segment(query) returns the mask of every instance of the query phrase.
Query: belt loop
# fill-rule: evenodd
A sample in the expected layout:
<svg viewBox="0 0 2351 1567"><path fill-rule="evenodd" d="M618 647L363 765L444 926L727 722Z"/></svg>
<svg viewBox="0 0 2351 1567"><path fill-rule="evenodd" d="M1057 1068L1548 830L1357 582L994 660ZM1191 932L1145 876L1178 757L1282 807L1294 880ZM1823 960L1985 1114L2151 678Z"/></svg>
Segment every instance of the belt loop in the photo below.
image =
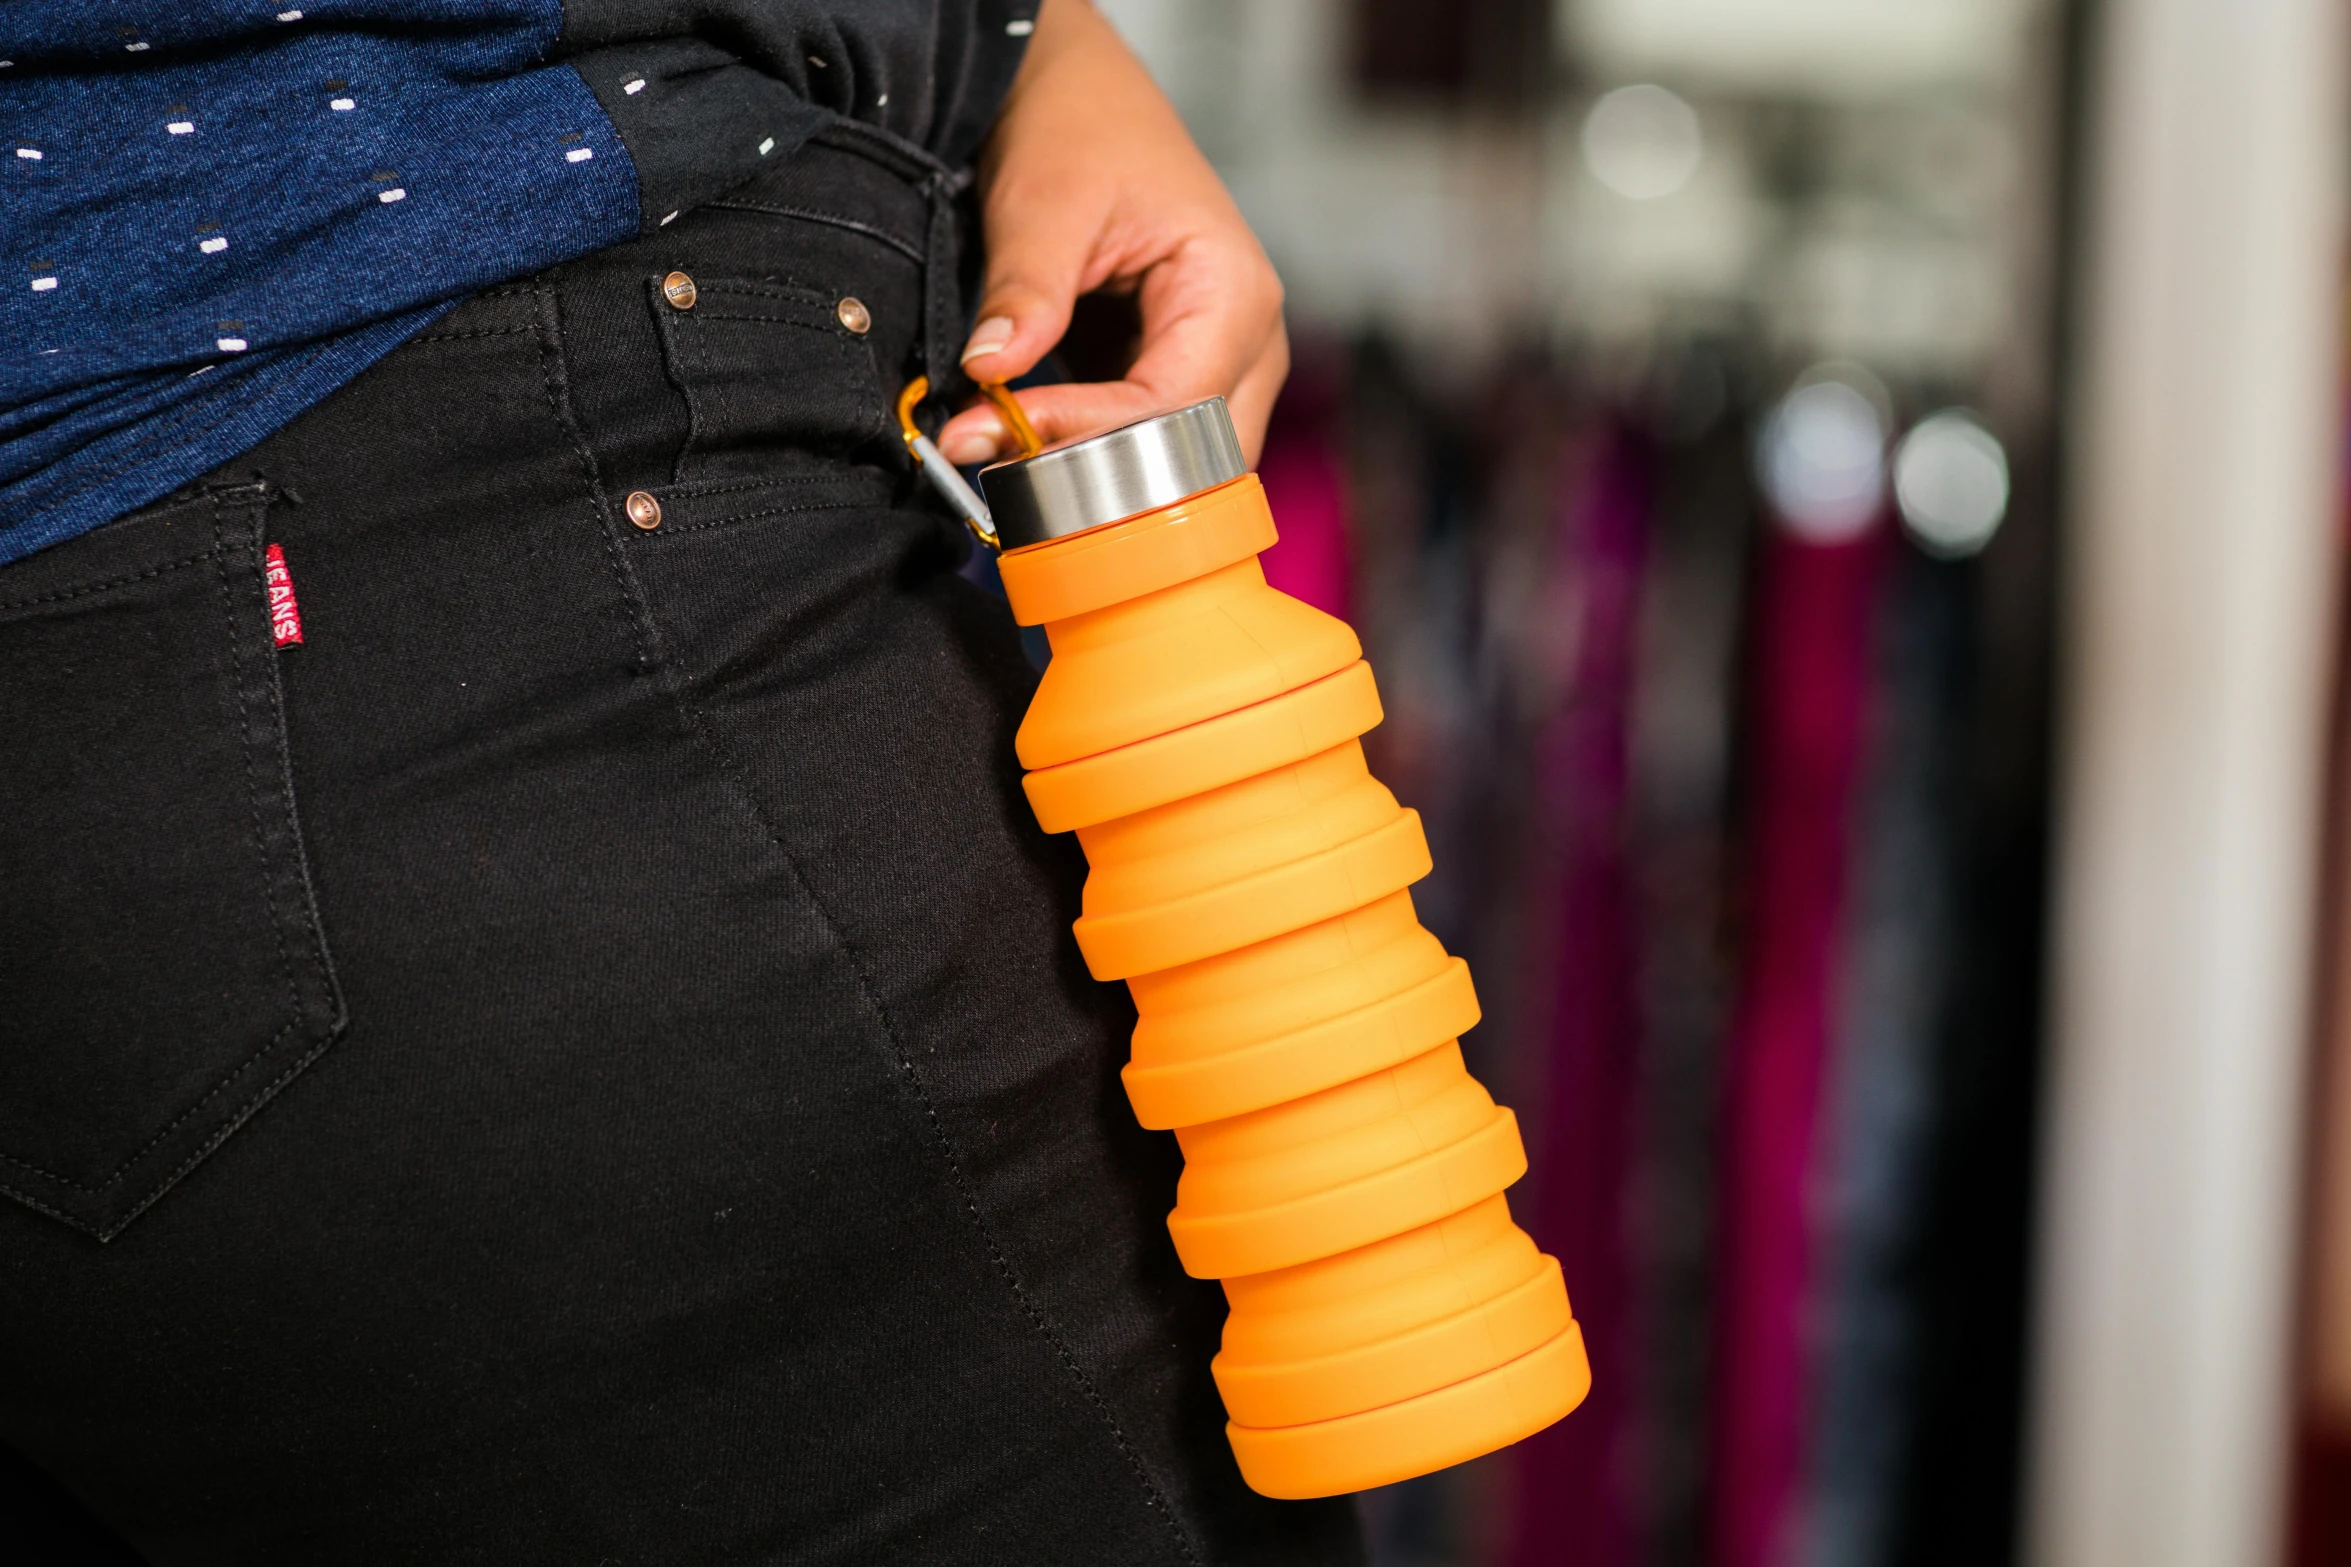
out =
<svg viewBox="0 0 2351 1567"><path fill-rule="evenodd" d="M960 349L966 323L962 292L960 233L956 202L972 181L967 171L939 170L924 181L924 191L930 206L924 270L925 318L924 366L931 383L931 396L953 404L973 387L961 370Z"/></svg>
<svg viewBox="0 0 2351 1567"><path fill-rule="evenodd" d="M813 138L875 160L912 184L927 201L928 215L923 264L923 366L931 386L925 401L937 400L951 406L977 389L961 370L960 349L968 328L963 297L961 199L974 183L971 170L948 167L929 152L880 127L839 116Z"/></svg>

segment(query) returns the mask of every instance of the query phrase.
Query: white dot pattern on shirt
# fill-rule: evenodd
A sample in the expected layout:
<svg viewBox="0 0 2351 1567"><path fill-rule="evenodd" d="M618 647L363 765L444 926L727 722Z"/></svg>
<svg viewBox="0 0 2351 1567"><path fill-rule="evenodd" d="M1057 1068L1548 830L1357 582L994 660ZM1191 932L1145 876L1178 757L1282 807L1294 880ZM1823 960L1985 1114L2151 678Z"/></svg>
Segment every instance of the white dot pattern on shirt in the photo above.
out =
<svg viewBox="0 0 2351 1567"><path fill-rule="evenodd" d="M226 235L199 236L196 249L207 256L225 253L231 247ZM251 347L248 338L238 335L223 335L215 338L216 349L225 354L244 353ZM29 279L31 292L44 293L60 290L60 277L44 274ZM376 191L377 202L387 205L403 202L409 193L403 186L392 186ZM164 129L173 138L194 134L196 127L192 119L168 120ZM594 160L593 148L577 147L564 151L566 164L579 164ZM329 109L337 114L356 110L355 98L346 96L330 99ZM302 21L306 15L302 9L292 8L274 13L277 22L288 24ZM14 149L17 159L40 162L46 156L40 148L21 146ZM632 96L641 93L650 84L643 76L633 76L623 84L624 92ZM125 51L134 53L150 51L150 42L134 38L124 44ZM758 155L770 156L778 143L772 135L758 142ZM816 69L828 69L827 61L811 54L809 61ZM12 69L16 61L0 58L0 70ZM672 211L660 220L665 225L680 215ZM877 102L886 104L889 96L883 93Z"/></svg>
<svg viewBox="0 0 2351 1567"><path fill-rule="evenodd" d="M1025 37L1033 33L1035 24L1033 20L1018 19L1007 22L1005 30L1008 36Z"/></svg>

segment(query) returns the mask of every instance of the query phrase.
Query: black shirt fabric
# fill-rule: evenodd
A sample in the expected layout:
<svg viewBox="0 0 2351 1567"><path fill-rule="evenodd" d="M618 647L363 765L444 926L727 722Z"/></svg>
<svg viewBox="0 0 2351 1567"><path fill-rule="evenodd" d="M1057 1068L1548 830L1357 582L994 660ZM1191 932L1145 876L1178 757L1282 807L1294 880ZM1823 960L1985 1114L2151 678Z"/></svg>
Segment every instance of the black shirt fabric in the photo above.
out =
<svg viewBox="0 0 2351 1567"><path fill-rule="evenodd" d="M974 158L1016 74L1039 0L565 0L561 52L587 81L637 162L644 227L648 230L757 174L766 157L756 152L760 129L783 123L801 128L786 149L837 117L874 125L958 168Z"/></svg>

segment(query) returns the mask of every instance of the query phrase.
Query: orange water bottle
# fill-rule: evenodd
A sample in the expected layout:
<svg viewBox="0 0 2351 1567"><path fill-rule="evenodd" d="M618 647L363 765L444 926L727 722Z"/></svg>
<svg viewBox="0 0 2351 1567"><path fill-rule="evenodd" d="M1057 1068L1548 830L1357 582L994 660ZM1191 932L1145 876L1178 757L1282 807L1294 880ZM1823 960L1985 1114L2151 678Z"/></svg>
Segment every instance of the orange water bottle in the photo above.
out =
<svg viewBox="0 0 2351 1567"><path fill-rule="evenodd" d="M1262 1494L1326 1496L1420 1475L1507 1445L1568 1414L1589 1389L1589 1367L1558 1268L1511 1219L1503 1193L1526 1169L1516 1121L1466 1072L1456 1038L1480 1016L1467 968L1418 923L1408 888L1432 868L1419 820L1369 774L1359 739L1381 716L1374 680L1348 625L1268 586L1257 559L1277 533L1219 398L983 471L1002 577L1017 620L1044 627L1054 655L1015 741L1031 803L1047 831L1076 831L1091 867L1075 936L1094 975L1128 981L1140 1016L1123 1082L1142 1125L1174 1130L1187 1160L1169 1226L1186 1271L1222 1281L1231 1309L1213 1368L1242 1475Z"/></svg>

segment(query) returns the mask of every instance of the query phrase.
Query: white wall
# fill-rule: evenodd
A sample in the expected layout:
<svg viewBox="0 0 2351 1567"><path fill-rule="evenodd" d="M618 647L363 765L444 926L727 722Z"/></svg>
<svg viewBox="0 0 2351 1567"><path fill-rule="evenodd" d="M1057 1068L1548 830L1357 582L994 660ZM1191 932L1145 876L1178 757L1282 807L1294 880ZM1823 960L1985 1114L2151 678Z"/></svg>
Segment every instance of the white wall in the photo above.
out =
<svg viewBox="0 0 2351 1567"><path fill-rule="evenodd" d="M1343 332L1384 331L1439 366L1546 339L1636 352L1694 330L1761 333L1792 357L1858 357L1885 373L1965 382L1984 374L2019 333L2023 253L2038 241L2046 128L2021 40L2047 44L2044 0L1563 0L1556 35L1579 51L1556 98L1533 114L1500 115L1357 103L1344 80L1344 0L1097 0L1176 102L1280 268L1298 321ZM1659 200L1633 200L1607 190L1584 164L1578 130L1594 92L1650 78L1684 93L1698 106L1707 148L1688 186ZM1787 104L1802 104L1818 123L1803 139L1825 162L1820 186L1792 207L1760 169Z"/></svg>
<svg viewBox="0 0 2351 1567"><path fill-rule="evenodd" d="M2128 0L2104 5L2093 83L2090 233L2078 346L2083 379L2074 416L2051 1094L2048 1106L2029 1544L2041 1567L2263 1567L2279 1559L2301 1106L2335 539L2344 47L2335 0Z"/></svg>

